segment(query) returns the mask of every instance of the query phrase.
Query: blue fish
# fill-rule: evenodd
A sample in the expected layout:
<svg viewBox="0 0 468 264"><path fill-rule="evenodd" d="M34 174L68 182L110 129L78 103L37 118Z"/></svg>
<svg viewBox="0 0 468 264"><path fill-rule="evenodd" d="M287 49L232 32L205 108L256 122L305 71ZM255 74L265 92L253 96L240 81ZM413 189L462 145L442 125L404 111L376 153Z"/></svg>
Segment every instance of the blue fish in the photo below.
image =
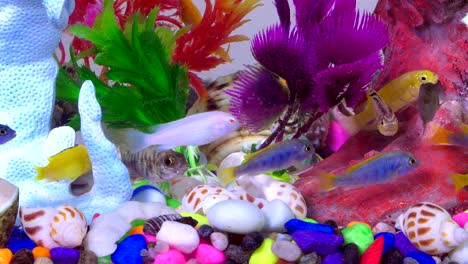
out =
<svg viewBox="0 0 468 264"><path fill-rule="evenodd" d="M0 144L4 144L16 137L16 133L15 130L11 129L9 126L0 124Z"/></svg>
<svg viewBox="0 0 468 264"><path fill-rule="evenodd" d="M374 184L384 183L405 175L415 169L420 164L414 156L409 153L401 151L393 151L376 155L352 166L343 174L338 176L334 174L322 172L320 176L320 188L327 190L332 189L338 186L350 186Z"/></svg>
<svg viewBox="0 0 468 264"><path fill-rule="evenodd" d="M315 154L315 150L311 144L311 143L305 140L297 139L290 139L267 147L256 152L246 155L242 164L235 167L229 167L218 170L218 177L224 186L236 178L236 176L247 175L257 175L262 173L275 171L285 169L298 164L306 159L311 157Z"/></svg>

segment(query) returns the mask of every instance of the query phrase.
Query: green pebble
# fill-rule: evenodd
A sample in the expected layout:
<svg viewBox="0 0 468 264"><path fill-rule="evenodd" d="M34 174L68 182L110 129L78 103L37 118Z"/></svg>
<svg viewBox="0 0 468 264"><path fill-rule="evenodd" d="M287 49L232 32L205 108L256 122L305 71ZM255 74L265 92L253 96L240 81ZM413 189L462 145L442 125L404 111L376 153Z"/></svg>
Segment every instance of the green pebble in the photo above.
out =
<svg viewBox="0 0 468 264"><path fill-rule="evenodd" d="M200 214L185 212L180 213L180 215L184 217L191 217L195 219L198 223L196 227L198 228L199 227L204 224L206 225L210 225L211 226L206 216L200 215Z"/></svg>
<svg viewBox="0 0 468 264"><path fill-rule="evenodd" d="M305 218L300 220L311 223L319 223L315 220L310 218Z"/></svg>
<svg viewBox="0 0 468 264"><path fill-rule="evenodd" d="M166 205L170 207L171 208L175 209L179 207L181 204L182 203L178 201L167 196L166 197Z"/></svg>
<svg viewBox="0 0 468 264"><path fill-rule="evenodd" d="M143 226L145 224L147 220L143 219L136 219L132 221L131 224L132 229L138 226Z"/></svg>
<svg viewBox="0 0 468 264"><path fill-rule="evenodd" d="M272 252L271 248L273 244L274 240L270 238L265 238L261 246L254 251L250 258L248 263L251 264L274 264L280 259Z"/></svg>
<svg viewBox="0 0 468 264"><path fill-rule="evenodd" d="M152 185L150 184L152 183L147 180L142 180L135 182L133 185L133 189L135 189L144 185Z"/></svg>
<svg viewBox="0 0 468 264"><path fill-rule="evenodd" d="M112 263L111 255L106 256L100 257L98 259L98 263L101 264L108 263Z"/></svg>
<svg viewBox="0 0 468 264"><path fill-rule="evenodd" d="M372 231L368 226L364 224L358 223L359 224L355 224L350 227L345 228L341 230L344 240L344 245L351 243L355 243L358 246L360 254L361 254L371 245L374 240L374 237Z"/></svg>

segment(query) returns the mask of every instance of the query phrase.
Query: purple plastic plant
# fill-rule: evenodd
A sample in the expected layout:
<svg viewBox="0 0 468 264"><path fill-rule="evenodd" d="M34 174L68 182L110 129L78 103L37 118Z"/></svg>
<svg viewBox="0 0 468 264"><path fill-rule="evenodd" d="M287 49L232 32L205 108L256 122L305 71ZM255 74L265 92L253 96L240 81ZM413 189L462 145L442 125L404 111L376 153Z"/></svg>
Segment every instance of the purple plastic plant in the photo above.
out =
<svg viewBox="0 0 468 264"><path fill-rule="evenodd" d="M255 35L251 43L251 50L260 66L250 66L239 74L238 80L234 83L234 87L226 92L231 98L231 111L239 120L242 126L254 132L260 131L275 121L279 123L270 137L259 148L267 146L276 139L280 139L286 126L295 126L297 130L294 139L306 132L315 121L342 101L350 108L356 107L372 80L376 72L383 67L380 50L386 46L389 40L389 36L385 23L370 13L356 11L356 0L294 0L296 11L296 26L291 26L289 5L287 0L274 0L280 20L280 24L271 26ZM290 121L292 116L299 116L298 120Z"/></svg>

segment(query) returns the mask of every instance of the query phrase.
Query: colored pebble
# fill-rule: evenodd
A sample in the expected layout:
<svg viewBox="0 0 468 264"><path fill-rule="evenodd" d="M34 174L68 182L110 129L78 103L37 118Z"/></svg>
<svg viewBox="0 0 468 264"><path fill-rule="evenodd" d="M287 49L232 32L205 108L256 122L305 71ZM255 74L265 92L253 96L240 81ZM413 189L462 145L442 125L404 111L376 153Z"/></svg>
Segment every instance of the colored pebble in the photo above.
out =
<svg viewBox="0 0 468 264"><path fill-rule="evenodd" d="M337 233L339 232L339 228L337 223L333 220L327 220L322 224L326 225L330 225L329 226L333 227L333 228L336 234Z"/></svg>
<svg viewBox="0 0 468 264"><path fill-rule="evenodd" d="M379 236L374 241L364 252L361 257L360 262L362 264L379 264L382 257L384 246L384 241L385 237L383 236Z"/></svg>
<svg viewBox="0 0 468 264"><path fill-rule="evenodd" d="M290 220L295 218L294 214L290 207L283 201L279 199L274 199L265 205L261 210L263 212L265 221L264 222L263 231L270 232L282 232L286 231L284 226L286 222Z"/></svg>
<svg viewBox="0 0 468 264"><path fill-rule="evenodd" d="M93 264L98 263L98 258L96 254L92 251L88 250L83 250L81 251L80 252L80 257L78 263L79 264Z"/></svg>
<svg viewBox="0 0 468 264"><path fill-rule="evenodd" d="M7 248L1 248L0 251L0 264L9 264L12 258L13 258L13 254L11 250Z"/></svg>
<svg viewBox="0 0 468 264"><path fill-rule="evenodd" d="M243 250L247 251L251 251L255 250L261 246L264 241L264 239L263 235L259 232L251 232L247 234L246 234L242 240L241 245L240 245Z"/></svg>
<svg viewBox="0 0 468 264"><path fill-rule="evenodd" d="M387 253L389 251L393 248L394 248L395 240L395 235L389 232L382 232L377 234L373 237L376 239L381 236L385 237L384 238L384 243L383 254Z"/></svg>
<svg viewBox="0 0 468 264"><path fill-rule="evenodd" d="M116 264L133 264L142 263L142 257L140 253L142 249L147 249L146 240L144 236L140 234L132 235L127 237L118 244L117 248L111 256L112 262Z"/></svg>
<svg viewBox="0 0 468 264"><path fill-rule="evenodd" d="M250 256L248 253L243 251L240 246L235 246L237 245L230 244L224 252L224 253L228 259L227 261L232 260L230 261L234 261L234 263L244 263L248 261Z"/></svg>
<svg viewBox="0 0 468 264"><path fill-rule="evenodd" d="M403 256L399 249L397 248L392 248L382 256L381 264L399 264L403 262Z"/></svg>
<svg viewBox="0 0 468 264"><path fill-rule="evenodd" d="M356 221L352 221L348 223L346 227L347 228L348 228L357 224L361 224L366 225L370 230L371 228L372 227L368 224L363 222Z"/></svg>
<svg viewBox="0 0 468 264"><path fill-rule="evenodd" d="M189 225L173 221L165 221L161 226L159 231L156 236L157 241L162 241L167 243L173 248L177 249L183 253L188 254L192 253L198 246L200 242L200 238L198 234L196 229Z"/></svg>
<svg viewBox="0 0 468 264"><path fill-rule="evenodd" d="M40 258L36 258L34 261L34 264L54 264L52 260L50 258L44 257L38 257ZM93 262L96 263L98 262Z"/></svg>
<svg viewBox="0 0 468 264"><path fill-rule="evenodd" d="M407 257L403 259L403 264L420 264L418 261L410 257Z"/></svg>
<svg viewBox="0 0 468 264"><path fill-rule="evenodd" d="M129 231L129 235L141 234L141 235L145 234L143 232L143 227L145 226L135 226L137 227L132 228L130 232Z"/></svg>
<svg viewBox="0 0 468 264"><path fill-rule="evenodd" d="M288 233L291 234L298 230L308 230L325 233L330 234L334 234L335 230L332 226L324 224L306 222L298 219L292 219L287 222L284 225Z"/></svg>
<svg viewBox="0 0 468 264"><path fill-rule="evenodd" d="M415 260L420 264L436 264L435 260L428 254L421 251L411 251L405 256Z"/></svg>
<svg viewBox="0 0 468 264"><path fill-rule="evenodd" d="M369 225L364 223L356 222L354 223L352 225L348 224L348 227L341 230L345 243L346 244L351 243L355 243L358 247L361 255L367 248L367 247L371 245L374 240L374 235L373 237L372 231Z"/></svg>
<svg viewBox="0 0 468 264"><path fill-rule="evenodd" d="M33 250L36 246L36 245L31 239L27 238L28 239L22 239L10 241L7 243L7 247L15 254L18 250L22 249L26 249Z"/></svg>
<svg viewBox="0 0 468 264"><path fill-rule="evenodd" d="M463 213L459 213L453 216L452 219L454 221L458 224L459 224L459 226L463 228L468 222L468 212L461 212Z"/></svg>
<svg viewBox="0 0 468 264"><path fill-rule="evenodd" d="M195 255L197 260L202 264L219 264L223 263L226 259L226 257L223 252L212 246L207 244L201 244L197 247Z"/></svg>
<svg viewBox="0 0 468 264"><path fill-rule="evenodd" d="M263 228L265 220L262 212L255 204L242 200L226 200L219 202L210 207L207 213L207 217L210 224L215 229L236 234L246 234L255 231L261 231Z"/></svg>
<svg viewBox="0 0 468 264"><path fill-rule="evenodd" d="M144 224L145 224L147 220L145 219L136 219L132 221L131 220L130 224L132 228L139 226L144 226Z"/></svg>
<svg viewBox="0 0 468 264"><path fill-rule="evenodd" d="M10 263L13 264L17 264L34 263L34 257L31 250L29 249L21 249L15 252Z"/></svg>
<svg viewBox="0 0 468 264"><path fill-rule="evenodd" d="M325 256L322 261L322 264L340 264L344 263L343 258L343 253L339 252L333 254Z"/></svg>
<svg viewBox="0 0 468 264"><path fill-rule="evenodd" d="M274 241L270 238L266 238L261 245L261 246L256 249L252 254L250 258L248 263L251 264L275 264L278 260L279 258L274 254L273 253L271 249Z"/></svg>
<svg viewBox="0 0 468 264"><path fill-rule="evenodd" d="M321 262L321 257L315 252L313 252L302 256L299 261L299 264L320 264Z"/></svg>
<svg viewBox="0 0 468 264"><path fill-rule="evenodd" d="M225 234L218 232L212 232L210 236L210 241L212 245L216 248L221 251L223 251L228 247L229 243L227 236Z"/></svg>
<svg viewBox="0 0 468 264"><path fill-rule="evenodd" d="M296 261L301 257L302 253L301 249L294 243L289 241L283 240L276 240L273 244L271 248L272 252L278 257L283 260L291 262L295 262Z"/></svg>
<svg viewBox="0 0 468 264"><path fill-rule="evenodd" d="M214 231L214 230L211 226L204 224L200 226L197 231L200 237L206 239L210 237L210 236Z"/></svg>
<svg viewBox="0 0 468 264"><path fill-rule="evenodd" d="M50 252L51 258L54 263L55 264L77 264L80 256L80 251L72 248L57 247L50 250Z"/></svg>
<svg viewBox="0 0 468 264"><path fill-rule="evenodd" d="M170 250L164 253L160 254L157 255L153 263L156 264L163 263L180 264L184 264L186 263L186 259L184 255L179 251L175 249L170 249Z"/></svg>
<svg viewBox="0 0 468 264"><path fill-rule="evenodd" d="M308 230L298 230L292 234L293 239L305 254L313 252L316 252L320 255L328 255L337 252L341 247L344 241L343 237L339 235L325 233Z"/></svg>
<svg viewBox="0 0 468 264"><path fill-rule="evenodd" d="M403 256L406 257L408 253L408 252L413 251L418 251L418 250L409 240L405 235L403 232L398 232L395 236L395 247L399 249Z"/></svg>
<svg viewBox="0 0 468 264"><path fill-rule="evenodd" d="M143 185L139 187L135 189L134 188L133 194L130 200L132 201L145 202L157 202L161 203L165 205L166 203L166 199L164 195L159 189L154 186L150 185Z"/></svg>
<svg viewBox="0 0 468 264"><path fill-rule="evenodd" d="M143 234L143 236L144 236L147 243L154 242L156 242L156 236L154 235L147 234Z"/></svg>
<svg viewBox="0 0 468 264"><path fill-rule="evenodd" d="M343 258L345 263L350 264L358 264L360 259L359 253L359 249L357 245L353 243L352 243L345 245L343 249Z"/></svg>
<svg viewBox="0 0 468 264"><path fill-rule="evenodd" d="M300 220L311 223L318 223L315 219L309 218L304 218Z"/></svg>
<svg viewBox="0 0 468 264"><path fill-rule="evenodd" d="M176 209L180 206L181 206L182 203L174 199L167 196L166 197L166 205L171 208Z"/></svg>
<svg viewBox="0 0 468 264"><path fill-rule="evenodd" d="M45 257L49 258L51 257L50 252L51 251L47 248L38 246L32 250L33 255L35 259L41 257Z"/></svg>
<svg viewBox="0 0 468 264"><path fill-rule="evenodd" d="M282 233L276 233L276 238L275 240L277 241L282 240L286 241L290 241L292 240L292 236L290 234Z"/></svg>
<svg viewBox="0 0 468 264"><path fill-rule="evenodd" d="M182 212L179 214L183 217L191 217L195 219L198 223L196 226L198 228L202 225L210 225L209 221L208 221L207 217L204 216L199 214L187 212Z"/></svg>
<svg viewBox="0 0 468 264"><path fill-rule="evenodd" d="M394 234L396 233L396 231L394 227L386 223L380 222L379 223L375 225L372 229L372 231L374 235L378 233L384 232L388 232Z"/></svg>

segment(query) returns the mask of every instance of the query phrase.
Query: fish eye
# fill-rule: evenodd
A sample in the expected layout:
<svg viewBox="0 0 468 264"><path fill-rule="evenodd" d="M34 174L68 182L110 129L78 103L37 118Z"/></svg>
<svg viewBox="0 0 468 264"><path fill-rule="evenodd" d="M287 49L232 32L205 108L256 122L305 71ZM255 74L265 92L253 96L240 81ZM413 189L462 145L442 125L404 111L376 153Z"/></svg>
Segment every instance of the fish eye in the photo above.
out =
<svg viewBox="0 0 468 264"><path fill-rule="evenodd" d="M311 146L305 146L305 151L307 152L311 151Z"/></svg>
<svg viewBox="0 0 468 264"><path fill-rule="evenodd" d="M380 122L380 126L381 124L383 126L385 123L382 119Z"/></svg>
<svg viewBox="0 0 468 264"><path fill-rule="evenodd" d="M164 159L164 164L167 166L172 166L174 163L174 158L172 157L168 157Z"/></svg>
<svg viewBox="0 0 468 264"><path fill-rule="evenodd" d="M408 162L410 166L411 165L412 165L416 164L416 160L414 158L410 158Z"/></svg>
<svg viewBox="0 0 468 264"><path fill-rule="evenodd" d="M231 118L227 121L231 124L234 124L236 120L233 118Z"/></svg>
<svg viewBox="0 0 468 264"><path fill-rule="evenodd" d="M427 77L425 75L421 75L423 76L420 76L420 80L424 82L427 81Z"/></svg>
<svg viewBox="0 0 468 264"><path fill-rule="evenodd" d="M0 129L0 135L6 135L7 134L7 130L5 129Z"/></svg>

